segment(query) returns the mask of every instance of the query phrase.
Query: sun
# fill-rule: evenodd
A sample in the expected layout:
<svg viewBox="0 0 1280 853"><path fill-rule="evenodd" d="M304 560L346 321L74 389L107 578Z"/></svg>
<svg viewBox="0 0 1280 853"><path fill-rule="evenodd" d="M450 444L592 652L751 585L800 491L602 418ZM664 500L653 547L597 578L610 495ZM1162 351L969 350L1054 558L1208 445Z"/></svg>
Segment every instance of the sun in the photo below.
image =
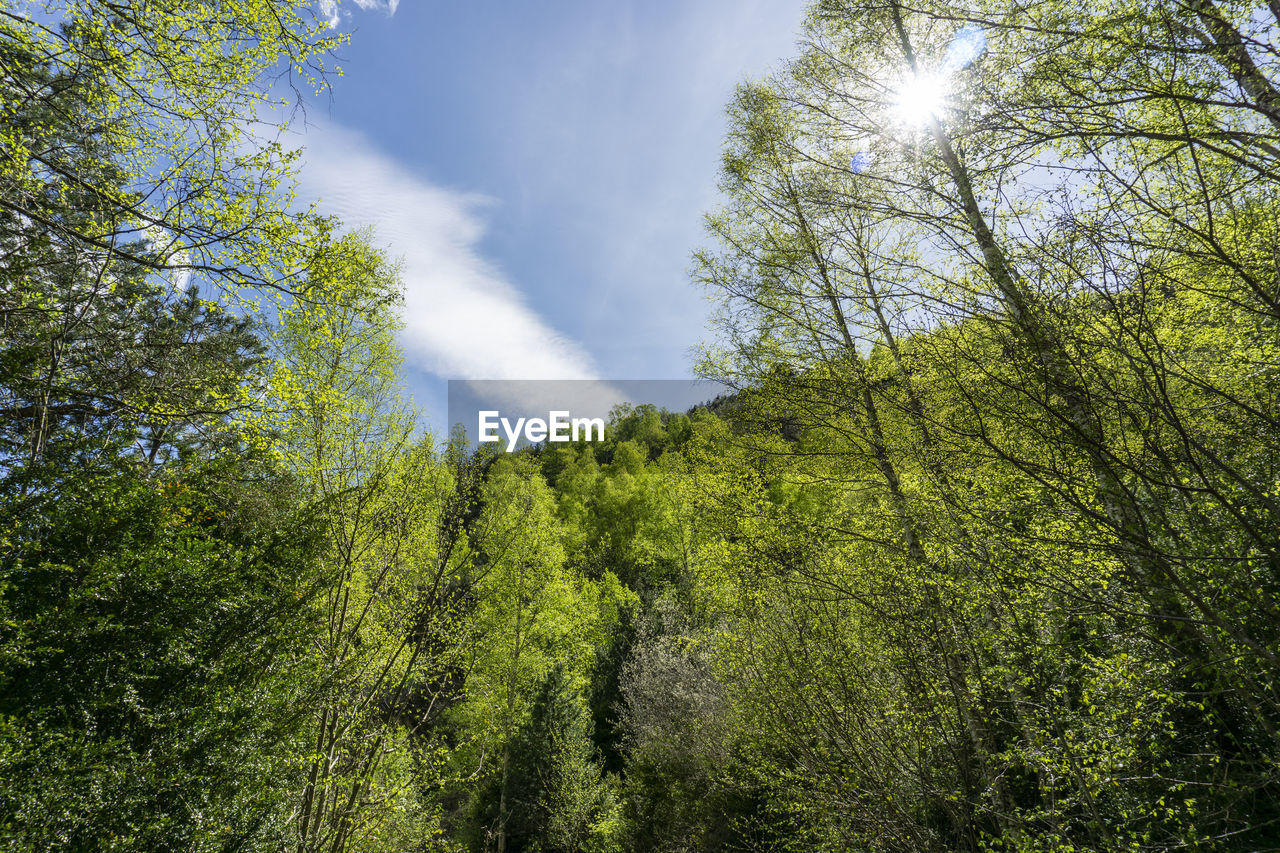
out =
<svg viewBox="0 0 1280 853"><path fill-rule="evenodd" d="M945 105L949 92L948 79L946 75L935 73L923 73L907 77L898 89L894 105L899 119L908 126L917 127L923 126L931 120L939 117Z"/></svg>

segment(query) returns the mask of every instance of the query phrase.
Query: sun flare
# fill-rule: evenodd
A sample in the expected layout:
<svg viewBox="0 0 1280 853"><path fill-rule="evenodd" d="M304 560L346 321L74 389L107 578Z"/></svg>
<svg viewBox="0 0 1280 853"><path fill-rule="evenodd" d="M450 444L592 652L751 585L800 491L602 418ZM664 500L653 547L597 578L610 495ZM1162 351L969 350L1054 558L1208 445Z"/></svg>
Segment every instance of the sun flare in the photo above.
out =
<svg viewBox="0 0 1280 853"><path fill-rule="evenodd" d="M916 74L904 80L899 89L895 103L896 112L903 123L913 127L924 126L929 120L939 116L945 104L948 93L948 80L944 74Z"/></svg>

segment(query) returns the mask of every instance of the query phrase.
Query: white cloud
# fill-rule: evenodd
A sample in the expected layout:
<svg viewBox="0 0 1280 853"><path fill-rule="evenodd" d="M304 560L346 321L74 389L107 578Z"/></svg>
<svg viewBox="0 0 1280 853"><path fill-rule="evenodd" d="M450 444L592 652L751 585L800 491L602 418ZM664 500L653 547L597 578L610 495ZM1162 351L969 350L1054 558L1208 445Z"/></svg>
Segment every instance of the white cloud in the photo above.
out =
<svg viewBox="0 0 1280 853"><path fill-rule="evenodd" d="M318 6L321 14L331 28L336 28L344 17L350 19L350 13L343 13L339 8L340 0L318 0ZM354 0L356 6L363 11L385 11L388 16L395 14L400 0Z"/></svg>
<svg viewBox="0 0 1280 853"><path fill-rule="evenodd" d="M326 21L330 28L335 28L339 24L340 18L337 0L319 0L318 4L321 15Z"/></svg>
<svg viewBox="0 0 1280 853"><path fill-rule="evenodd" d="M329 122L312 120L306 134L302 186L307 197L320 198L322 209L339 217L349 227L374 225L377 242L387 246L392 257L401 257L406 294L404 342L407 359L417 367L448 378L527 379L595 378L595 369L583 348L549 326L495 266L483 257L478 246L486 228L481 211L491 200L430 185L372 147L362 135Z"/></svg>

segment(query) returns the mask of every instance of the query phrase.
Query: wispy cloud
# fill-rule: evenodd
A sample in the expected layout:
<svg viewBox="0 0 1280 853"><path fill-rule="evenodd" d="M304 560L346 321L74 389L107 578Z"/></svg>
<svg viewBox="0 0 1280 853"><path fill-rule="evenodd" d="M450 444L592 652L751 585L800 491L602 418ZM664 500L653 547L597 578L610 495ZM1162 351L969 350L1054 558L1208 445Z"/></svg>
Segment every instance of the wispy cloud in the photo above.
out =
<svg viewBox="0 0 1280 853"><path fill-rule="evenodd" d="M337 0L319 0L318 6L321 16L327 21L328 25L332 28L338 25L340 18Z"/></svg>
<svg viewBox="0 0 1280 853"><path fill-rule="evenodd" d="M386 3L381 0L355 0L357 6L361 9L366 11L373 10L385 10L389 14L394 14L399 4L399 0L386 0Z"/></svg>
<svg viewBox="0 0 1280 853"><path fill-rule="evenodd" d="M322 16L328 23L330 27L337 27L343 17L350 17L349 13L343 14L339 7L339 0L319 0L318 7ZM394 15L399 5L400 0L354 0L356 6L364 11L384 11L389 15Z"/></svg>
<svg viewBox="0 0 1280 853"><path fill-rule="evenodd" d="M349 227L373 225L377 242L387 246L392 257L402 258L406 293L404 343L408 360L417 367L444 377L475 379L595 378L596 374L590 358L579 345L549 326L499 270L483 256L478 246L485 232L484 208L493 202L483 197L431 185L378 151L360 134L313 117L306 134L302 184L307 196L320 198L322 209L336 215Z"/></svg>

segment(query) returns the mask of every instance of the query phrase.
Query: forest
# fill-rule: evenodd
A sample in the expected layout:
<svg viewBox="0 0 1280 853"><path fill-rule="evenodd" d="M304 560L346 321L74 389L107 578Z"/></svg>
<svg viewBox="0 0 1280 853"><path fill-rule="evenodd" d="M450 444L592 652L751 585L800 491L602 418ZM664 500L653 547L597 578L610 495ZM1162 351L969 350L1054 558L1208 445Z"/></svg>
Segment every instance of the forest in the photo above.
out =
<svg viewBox="0 0 1280 853"><path fill-rule="evenodd" d="M372 232L338 223L296 192L297 153L279 135L292 105L325 91L345 38L299 0L62 0L42 8L0 0L0 851L591 852L852 851L859 853L1280 850L1280 3L1230 0L813 0L792 56L738 88L727 108L719 197L689 271L715 309L695 370L733 390L688 411L619 406L602 441L471 450L460 435L431 435L403 388L399 267Z"/></svg>

